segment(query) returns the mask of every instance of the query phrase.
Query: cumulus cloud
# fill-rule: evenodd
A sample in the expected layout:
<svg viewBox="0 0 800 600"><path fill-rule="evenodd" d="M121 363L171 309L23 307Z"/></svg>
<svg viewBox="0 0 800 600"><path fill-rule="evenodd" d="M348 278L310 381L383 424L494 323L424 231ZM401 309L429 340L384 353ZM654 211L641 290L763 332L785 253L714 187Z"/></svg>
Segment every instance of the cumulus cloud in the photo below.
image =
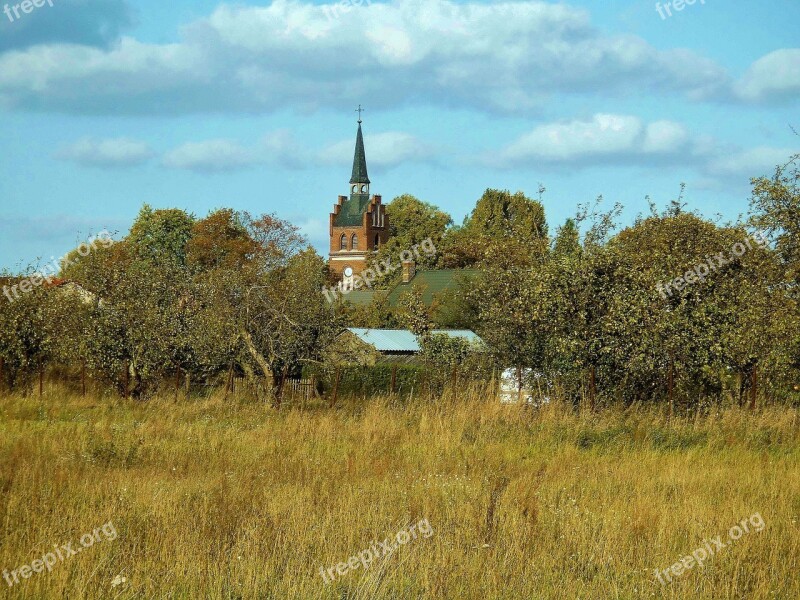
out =
<svg viewBox="0 0 800 600"><path fill-rule="evenodd" d="M354 139L349 139L331 144L320 150L312 149L299 143L290 131L285 129L271 132L263 137L256 145L248 146L229 140L212 140L187 143L167 153L161 163L168 168L187 169L199 172L216 172L240 170L259 165L298 169L314 168L322 164L349 165L353 161ZM433 156L433 147L406 132L392 131L365 136L369 168L386 169L405 163L422 160Z"/></svg>
<svg viewBox="0 0 800 600"><path fill-rule="evenodd" d="M134 23L134 12L126 0L55 0L53 6L45 5L29 14L20 13L20 19L9 20L6 15L0 15L0 52L12 49L21 49L36 45L57 43L66 44L79 44L88 46L107 47L118 38L121 32L130 28ZM8 2L10 9L20 2Z"/></svg>
<svg viewBox="0 0 800 600"><path fill-rule="evenodd" d="M261 150L265 163L280 166L291 169L301 169L309 166L313 159L313 153L297 141L289 129L281 129L267 134L261 141Z"/></svg>
<svg viewBox="0 0 800 600"><path fill-rule="evenodd" d="M597 114L590 118L543 124L524 134L498 151L484 155L480 160L484 165L502 168L528 167L532 168L565 167L576 169L599 166L678 167L696 172L705 189L718 189L734 183L748 182L751 177L773 174L776 166L785 164L792 155L800 152L800 148L775 147L763 146L744 148L724 142L707 135L691 133L684 124L666 120L647 122L638 117L629 115Z"/></svg>
<svg viewBox="0 0 800 600"><path fill-rule="evenodd" d="M234 141L221 139L196 142L189 142L167 153L162 160L163 165L170 168L191 170L198 172L222 172L238 170L254 166L259 162L258 157L250 150Z"/></svg>
<svg viewBox="0 0 800 600"><path fill-rule="evenodd" d="M9 107L93 113L154 114L212 111L241 112L267 112L288 107L309 111L318 107L347 107L368 96L374 109L392 108L415 102L465 107L494 112L523 112L541 107L555 94L618 94L634 91L705 98L720 94L732 83L725 70L714 62L686 50L659 50L634 35L605 34L591 24L588 12L565 5L540 2L457 3L450 0L397 0L351 7L348 14L336 17L329 7L293 0L277 0L263 7L222 5L207 17L182 27L178 43L148 44L126 36L109 49L73 44L51 44L0 54L0 102Z"/></svg>
<svg viewBox="0 0 800 600"><path fill-rule="evenodd" d="M759 146L751 149L734 151L714 158L707 165L708 172L714 175L723 176L738 176L747 178L773 175L777 166L786 164L791 156L798 153L798 149Z"/></svg>
<svg viewBox="0 0 800 600"><path fill-rule="evenodd" d="M104 168L116 168L131 167L143 164L153 156L153 152L145 142L125 138L107 139L95 139L86 137L59 149L54 156L58 159L72 162L80 165Z"/></svg>
<svg viewBox="0 0 800 600"><path fill-rule="evenodd" d="M521 136L497 153L487 158L487 162L496 166L511 166L523 164L569 164L574 166L616 163L620 164L653 162L657 160L675 159L690 151L690 137L684 125L669 121L646 123L637 117L628 115L598 114L589 119L581 119L541 125Z"/></svg>
<svg viewBox="0 0 800 600"><path fill-rule="evenodd" d="M791 99L796 100L800 95L800 49L783 49L771 53L757 60L748 70L735 87L735 91L739 98L749 102L777 102Z"/></svg>

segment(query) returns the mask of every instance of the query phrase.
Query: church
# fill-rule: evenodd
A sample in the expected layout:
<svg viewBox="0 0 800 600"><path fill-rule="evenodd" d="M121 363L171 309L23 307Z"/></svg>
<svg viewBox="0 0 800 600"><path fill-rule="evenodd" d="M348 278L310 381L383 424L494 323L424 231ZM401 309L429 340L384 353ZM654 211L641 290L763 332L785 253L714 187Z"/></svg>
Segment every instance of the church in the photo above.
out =
<svg viewBox="0 0 800 600"><path fill-rule="evenodd" d="M421 291L423 303L429 307L439 306L447 298L457 293L466 280L476 276L478 272L470 269L442 269L418 271L414 260L404 260L402 266L402 277L386 290L356 289L354 278L367 268L371 253L376 251L390 239L389 221L380 195L370 195L370 181L367 170L366 155L359 108L359 116L351 178L349 184L349 196L339 196L330 215L330 248L328 264L331 282L340 284L340 290L348 290L342 297L350 305L367 306L377 297L384 299L389 307L397 309L404 294L414 287Z"/></svg>
<svg viewBox="0 0 800 600"><path fill-rule="evenodd" d="M349 184L349 196L339 196L330 216L330 241L329 270L332 276L352 288L353 277L367 268L370 253L378 250L389 238L389 223L386 217L386 210L380 195L370 195L370 180L368 176L365 151L359 107L359 115L352 172Z"/></svg>

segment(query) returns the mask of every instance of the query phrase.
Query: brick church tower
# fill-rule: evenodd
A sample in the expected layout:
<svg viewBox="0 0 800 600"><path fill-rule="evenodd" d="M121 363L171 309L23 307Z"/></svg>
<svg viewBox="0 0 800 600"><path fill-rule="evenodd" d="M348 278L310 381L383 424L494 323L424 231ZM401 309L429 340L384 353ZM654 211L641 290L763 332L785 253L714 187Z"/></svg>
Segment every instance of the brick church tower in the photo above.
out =
<svg viewBox="0 0 800 600"><path fill-rule="evenodd" d="M387 241L389 236L388 222L380 195L369 196L370 181L368 177L360 114L359 115L358 126L349 196L340 196L330 215L330 242L329 271L346 284L356 275L366 268L369 255Z"/></svg>

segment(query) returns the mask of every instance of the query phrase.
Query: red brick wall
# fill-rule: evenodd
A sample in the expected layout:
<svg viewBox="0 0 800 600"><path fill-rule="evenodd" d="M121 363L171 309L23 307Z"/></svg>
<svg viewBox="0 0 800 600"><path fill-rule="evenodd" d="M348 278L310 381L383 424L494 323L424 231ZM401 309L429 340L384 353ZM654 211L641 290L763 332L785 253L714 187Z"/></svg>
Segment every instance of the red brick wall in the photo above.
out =
<svg viewBox="0 0 800 600"><path fill-rule="evenodd" d="M349 251L366 252L375 250L374 244L376 233L382 245L389 240L388 220L385 215L385 208L381 203L381 196L372 196L368 210L364 213L361 227L337 227L333 225L335 217L340 211L342 202L348 198L344 196L339 196L337 203L334 207L334 211L330 215L330 255L335 256L346 256ZM347 260L329 260L329 269L339 277L344 269L349 264L357 274L367 266L363 257L354 256ZM383 227L372 226L372 215L374 211L379 211L383 216ZM347 237L346 251L341 250L341 238L343 234ZM357 234L357 244L355 248L351 247L353 234Z"/></svg>

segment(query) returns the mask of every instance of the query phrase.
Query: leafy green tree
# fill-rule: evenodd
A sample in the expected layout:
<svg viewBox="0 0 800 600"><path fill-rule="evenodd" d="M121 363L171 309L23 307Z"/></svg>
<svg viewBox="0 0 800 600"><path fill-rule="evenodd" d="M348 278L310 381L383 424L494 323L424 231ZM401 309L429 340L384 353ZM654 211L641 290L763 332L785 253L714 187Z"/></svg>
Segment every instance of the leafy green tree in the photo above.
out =
<svg viewBox="0 0 800 600"><path fill-rule="evenodd" d="M424 304L422 291L417 285L413 285L411 290L401 295L399 302L399 309L397 312L397 318L399 323L402 327L411 331L418 337L426 337L433 326L431 316L428 307Z"/></svg>
<svg viewBox="0 0 800 600"><path fill-rule="evenodd" d="M408 194L404 194L393 199L386 207L386 213L391 235L387 243L381 246L369 263L374 267L388 262L393 265L398 265L404 253L411 252L414 247L418 247L428 240L438 249L447 230L452 224L452 217L431 204L424 202ZM432 269L438 267L438 253L419 252L414 258L418 269ZM375 286L379 288L386 288L400 280L401 271L396 269L388 273L375 269L382 274L376 279Z"/></svg>
<svg viewBox="0 0 800 600"><path fill-rule="evenodd" d="M25 293L21 293L18 298L12 295L13 301L9 301L5 296L0 296L0 357L3 358L7 384L12 387L26 390L36 373L51 360L55 353L54 342L54 330L57 326L53 319L53 308L52 299L45 288L38 286ZM16 285L19 280L15 278L10 283Z"/></svg>
<svg viewBox="0 0 800 600"><path fill-rule="evenodd" d="M787 281L800 282L800 154L791 157L785 165L777 167L774 176L752 179L753 189L751 200L751 223L775 241L775 248L787 269Z"/></svg>
<svg viewBox="0 0 800 600"><path fill-rule="evenodd" d="M486 267L491 265L491 258L501 247L508 254L509 248L514 248L523 263L540 257L548 252L548 230L543 206L540 201L532 200L520 192L513 194L507 191L487 189L461 227L454 230L444 238L441 250L443 265L449 268L461 268L482 265Z"/></svg>
<svg viewBox="0 0 800 600"><path fill-rule="evenodd" d="M135 258L151 265L159 265L165 267L184 267L186 262L186 246L192 235L192 231L195 221L194 217L179 209L173 209L153 210L150 206L145 204L133 224L128 239Z"/></svg>
<svg viewBox="0 0 800 600"><path fill-rule="evenodd" d="M543 371L547 336L545 332L548 325L546 321L551 286L550 273L544 268L546 255L535 262L529 259L525 263L516 246L500 247L492 257L491 270L477 281L469 296L470 305L477 307L479 323L478 332L489 346L497 363L504 368L530 368L539 372Z"/></svg>
<svg viewBox="0 0 800 600"><path fill-rule="evenodd" d="M755 360L766 358L770 351L757 340L768 340L771 334L770 315L763 310L773 302L783 303L773 284L775 271L769 249L760 247L743 228L721 228L692 214L674 212L669 215L649 218L619 233L593 262L589 286L596 311L586 310L600 328L590 328L588 338L595 349L589 357L597 362L605 388L616 390L620 397L631 400L663 397L670 370L674 372L676 388L687 401L696 402L705 397L718 396L722 383L722 375L727 369L750 370ZM725 264L716 264L717 257L725 258ZM746 321L747 332L738 331Z"/></svg>
<svg viewBox="0 0 800 600"><path fill-rule="evenodd" d="M563 258L567 259L573 257L579 256L581 252L580 235L576 222L572 219L567 219L563 226L559 227L553 245L553 256L557 259Z"/></svg>

